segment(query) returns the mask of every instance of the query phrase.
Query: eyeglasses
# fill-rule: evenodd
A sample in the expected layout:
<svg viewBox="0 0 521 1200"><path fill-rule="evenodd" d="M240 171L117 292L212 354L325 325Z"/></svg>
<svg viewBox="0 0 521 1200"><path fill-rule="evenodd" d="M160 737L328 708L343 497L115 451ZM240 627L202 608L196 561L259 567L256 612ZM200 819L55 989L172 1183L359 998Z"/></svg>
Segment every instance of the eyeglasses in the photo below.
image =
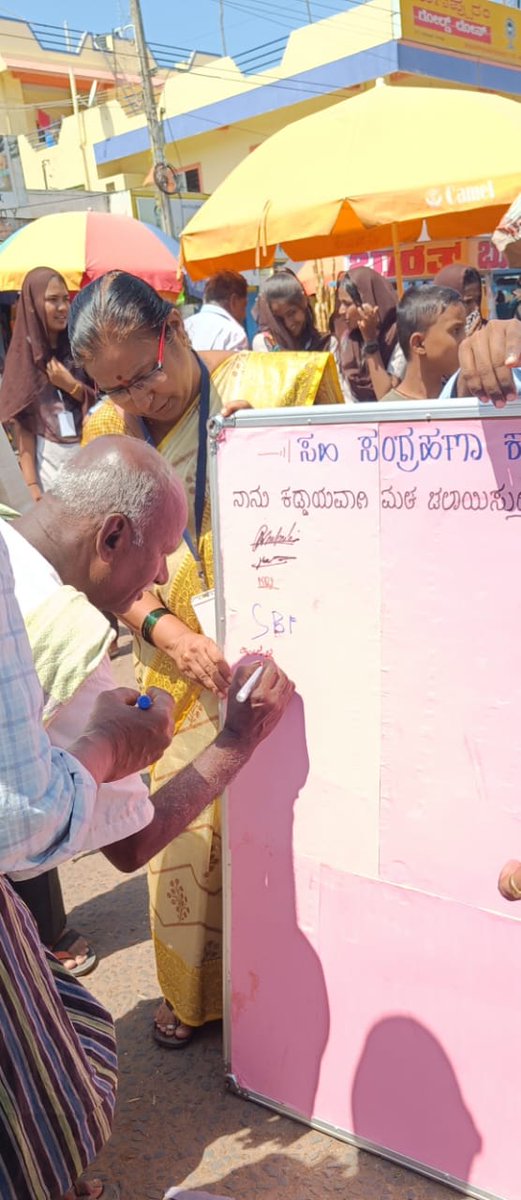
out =
<svg viewBox="0 0 521 1200"><path fill-rule="evenodd" d="M112 389L103 389L103 394L107 397L115 401L126 398L132 397L133 393L141 394L149 383L153 379L164 371L164 355L166 340L167 321L165 321L162 327L158 347L158 357L156 365L149 371L123 386Z"/></svg>

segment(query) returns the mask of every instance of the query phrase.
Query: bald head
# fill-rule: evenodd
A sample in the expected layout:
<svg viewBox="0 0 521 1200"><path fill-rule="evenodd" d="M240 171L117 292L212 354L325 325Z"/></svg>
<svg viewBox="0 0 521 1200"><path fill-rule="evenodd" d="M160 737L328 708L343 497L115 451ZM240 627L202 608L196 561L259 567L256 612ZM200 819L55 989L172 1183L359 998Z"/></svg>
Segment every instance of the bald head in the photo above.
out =
<svg viewBox="0 0 521 1200"><path fill-rule="evenodd" d="M19 531L54 567L62 581L85 593L90 601L103 612L126 613L147 589L156 584L165 584L168 579L168 558L178 547L187 524L187 505L184 488L178 476L154 448L139 440L121 436L99 438L77 452L59 473L52 488L17 523Z"/></svg>
<svg viewBox="0 0 521 1200"><path fill-rule="evenodd" d="M66 511L77 518L99 523L112 513L126 517L131 527L135 544L142 545L149 527L164 514L166 502L170 501L177 517L178 534L177 541L181 539L187 520L187 504L183 485L173 469L154 448L141 440L120 436L105 436L97 439L79 450L62 469L47 494L57 500Z"/></svg>

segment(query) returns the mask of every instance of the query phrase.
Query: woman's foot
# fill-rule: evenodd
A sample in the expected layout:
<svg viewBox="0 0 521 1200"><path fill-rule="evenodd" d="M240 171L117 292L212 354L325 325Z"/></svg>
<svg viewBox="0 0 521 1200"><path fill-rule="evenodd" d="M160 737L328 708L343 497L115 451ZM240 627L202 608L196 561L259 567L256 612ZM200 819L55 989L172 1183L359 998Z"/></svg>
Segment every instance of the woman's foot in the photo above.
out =
<svg viewBox="0 0 521 1200"><path fill-rule="evenodd" d="M182 1023L167 1000L163 999L155 1014L153 1035L155 1040L162 1046L173 1049L185 1048L192 1039L195 1031L193 1027Z"/></svg>
<svg viewBox="0 0 521 1200"><path fill-rule="evenodd" d="M63 967L76 977L87 975L96 967L98 959L96 955L83 936L73 929L67 929L55 945L49 948Z"/></svg>
<svg viewBox="0 0 521 1200"><path fill-rule="evenodd" d="M84 1179L79 1179L61 1200L120 1200L120 1192L117 1185L97 1179L88 1180Z"/></svg>

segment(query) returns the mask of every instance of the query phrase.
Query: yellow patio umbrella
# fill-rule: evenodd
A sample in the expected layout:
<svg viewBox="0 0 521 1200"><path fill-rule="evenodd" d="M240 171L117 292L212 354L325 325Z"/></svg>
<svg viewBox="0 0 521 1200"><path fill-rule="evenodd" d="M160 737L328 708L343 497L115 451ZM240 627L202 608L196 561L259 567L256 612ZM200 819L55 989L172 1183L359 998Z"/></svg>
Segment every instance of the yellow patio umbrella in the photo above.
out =
<svg viewBox="0 0 521 1200"><path fill-rule="evenodd" d="M421 234L437 240L474 236L492 230L507 206L521 189L521 169L518 156L521 143L521 104L497 95L452 89L381 85L290 124L255 149L228 176L185 227L182 237L182 256L192 278L200 279L224 267L238 270L271 265L278 244L295 261L388 246L417 241Z"/></svg>

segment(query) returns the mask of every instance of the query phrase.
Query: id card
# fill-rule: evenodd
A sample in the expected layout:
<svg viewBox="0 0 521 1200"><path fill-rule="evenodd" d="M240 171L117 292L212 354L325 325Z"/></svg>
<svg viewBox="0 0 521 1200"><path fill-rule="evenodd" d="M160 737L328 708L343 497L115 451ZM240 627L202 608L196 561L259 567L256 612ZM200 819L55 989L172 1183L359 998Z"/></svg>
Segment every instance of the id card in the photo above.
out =
<svg viewBox="0 0 521 1200"><path fill-rule="evenodd" d="M215 600L215 590L211 589L194 597L191 602L193 610L202 630L203 634L215 642L217 638Z"/></svg>
<svg viewBox="0 0 521 1200"><path fill-rule="evenodd" d="M73 413L67 410L64 410L58 413L59 432L61 437L76 437L77 435Z"/></svg>

